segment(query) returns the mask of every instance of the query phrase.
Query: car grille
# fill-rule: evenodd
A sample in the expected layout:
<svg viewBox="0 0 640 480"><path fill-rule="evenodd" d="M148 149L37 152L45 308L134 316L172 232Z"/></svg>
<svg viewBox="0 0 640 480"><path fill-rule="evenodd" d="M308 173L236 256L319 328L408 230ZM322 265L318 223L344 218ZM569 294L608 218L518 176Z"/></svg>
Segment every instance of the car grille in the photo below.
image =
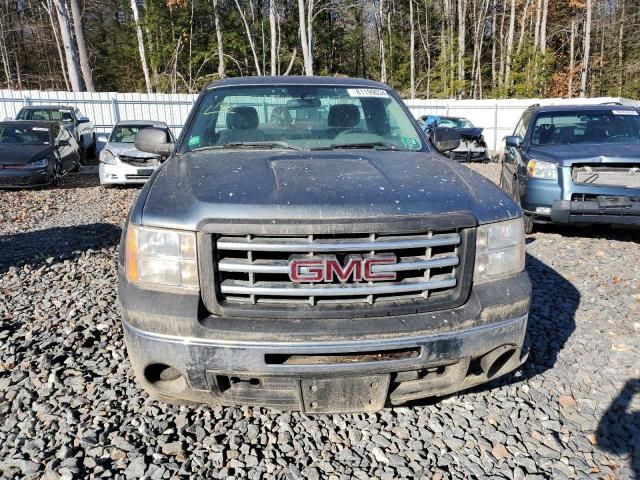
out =
<svg viewBox="0 0 640 480"><path fill-rule="evenodd" d="M132 157L121 155L119 155L119 159L123 162L137 167L139 166L146 167L156 166L158 163L158 159L154 157L148 158L140 158Z"/></svg>
<svg viewBox="0 0 640 480"><path fill-rule="evenodd" d="M254 305L263 303L288 304L305 304L312 307L335 304L343 306L350 303L374 305L387 302L410 301L428 302L434 298L445 296L458 286L459 278L457 271L460 266L462 239L460 232L448 231L405 235L316 235L289 237L246 236L232 235L218 236L214 243L214 253L219 301L227 305L240 304ZM289 277L289 261L291 256L302 257L335 256L342 265L347 255L375 255L394 254L398 264L377 266L379 272L383 270L396 272L396 281L366 282L300 283L293 283Z"/></svg>
<svg viewBox="0 0 640 480"><path fill-rule="evenodd" d="M30 176L0 176L0 186L4 185L7 186L15 186L28 185L30 182Z"/></svg>

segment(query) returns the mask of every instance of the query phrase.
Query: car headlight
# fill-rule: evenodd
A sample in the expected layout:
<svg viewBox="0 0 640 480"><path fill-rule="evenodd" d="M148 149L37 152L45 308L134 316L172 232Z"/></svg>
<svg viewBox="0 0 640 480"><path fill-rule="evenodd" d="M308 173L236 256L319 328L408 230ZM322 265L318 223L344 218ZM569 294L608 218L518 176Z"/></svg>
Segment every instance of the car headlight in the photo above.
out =
<svg viewBox="0 0 640 480"><path fill-rule="evenodd" d="M36 160L36 161L26 164L25 168L32 169L44 168L48 166L49 160L45 158L45 159Z"/></svg>
<svg viewBox="0 0 640 480"><path fill-rule="evenodd" d="M196 245L196 236L194 232L186 232L174 230L145 227L129 224L127 228L125 249L125 275L130 282L151 288L160 288L198 290L198 279Z"/></svg>
<svg viewBox="0 0 640 480"><path fill-rule="evenodd" d="M477 228L476 251L476 257L474 273L474 281L478 283L516 274L524 270L525 262L525 246L523 222L522 218L483 225Z"/></svg>
<svg viewBox="0 0 640 480"><path fill-rule="evenodd" d="M557 180L557 164L551 162L547 162L538 160L530 160L527 164L527 171L529 176L535 178L551 180Z"/></svg>
<svg viewBox="0 0 640 480"><path fill-rule="evenodd" d="M117 155L115 155L111 152L108 150L103 150L100 154L100 160L102 163L114 165L117 163Z"/></svg>

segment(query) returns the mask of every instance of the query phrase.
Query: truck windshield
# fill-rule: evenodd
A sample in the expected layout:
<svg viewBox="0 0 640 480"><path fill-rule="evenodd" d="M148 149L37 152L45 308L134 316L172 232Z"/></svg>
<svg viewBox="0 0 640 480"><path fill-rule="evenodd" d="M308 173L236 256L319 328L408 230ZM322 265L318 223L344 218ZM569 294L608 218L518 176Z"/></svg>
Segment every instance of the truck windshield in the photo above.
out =
<svg viewBox="0 0 640 480"><path fill-rule="evenodd" d="M204 149L245 148L276 148L302 150L312 150L354 148L380 148L392 150L418 151L423 149L423 143L413 121L398 100L384 89L372 88L325 87L297 85L288 87L241 87L215 88L207 92L199 103L189 129L185 134L181 151L186 152Z"/></svg>
<svg viewBox="0 0 640 480"><path fill-rule="evenodd" d="M71 110L59 109L23 109L18 114L16 118L18 120L31 120L54 121L58 121L66 123L70 123L73 122L73 116Z"/></svg>
<svg viewBox="0 0 640 480"><path fill-rule="evenodd" d="M551 145L589 143L629 143L636 144L640 143L640 116L636 110L622 108L618 110L595 111L553 112L540 114L536 119L532 135L532 145Z"/></svg>

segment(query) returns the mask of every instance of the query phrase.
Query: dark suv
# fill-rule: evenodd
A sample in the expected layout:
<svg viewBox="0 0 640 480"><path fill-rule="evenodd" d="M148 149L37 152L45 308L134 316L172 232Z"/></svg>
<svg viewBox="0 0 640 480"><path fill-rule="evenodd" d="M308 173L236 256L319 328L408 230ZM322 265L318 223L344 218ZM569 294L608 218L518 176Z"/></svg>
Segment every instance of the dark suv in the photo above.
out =
<svg viewBox="0 0 640 480"><path fill-rule="evenodd" d="M592 224L596 223L634 225L640 225L640 113L633 107L618 105L582 105L578 106L535 106L526 110L519 121L512 136L508 136L502 162L501 185L521 206L525 213L525 230L530 234L534 222L572 224Z"/></svg>
<svg viewBox="0 0 640 480"><path fill-rule="evenodd" d="M176 145L168 144L165 130L147 128L136 134L136 148L168 157L143 188L124 225L119 262L119 292L128 354L140 383L152 394L167 401L262 405L311 413L370 410L422 397L447 394L493 379L516 368L526 359L525 336L531 292L530 281L524 269L524 234L520 208L491 182L435 151L395 92L378 82L338 78L306 77L249 77L219 81L207 87L198 99ZM450 132L435 129L431 137L443 150L459 146Z"/></svg>

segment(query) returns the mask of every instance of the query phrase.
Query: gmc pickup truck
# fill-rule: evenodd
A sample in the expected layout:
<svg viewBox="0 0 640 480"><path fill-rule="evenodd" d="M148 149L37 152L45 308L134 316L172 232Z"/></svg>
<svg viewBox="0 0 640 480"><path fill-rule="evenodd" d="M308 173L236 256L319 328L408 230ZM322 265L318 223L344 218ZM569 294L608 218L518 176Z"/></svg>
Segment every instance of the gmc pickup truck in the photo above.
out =
<svg viewBox="0 0 640 480"><path fill-rule="evenodd" d="M128 355L140 384L154 397L173 403L249 404L312 413L370 411L424 397L446 395L498 377L518 367L527 357L525 338L531 294L530 281L526 272L522 210L494 184L437 152L457 148L460 139L449 129L433 129L427 139L395 92L378 82L340 78L298 77L247 77L214 82L201 93L176 144L168 143L165 131L146 128L135 136L136 149L168 157L143 188L123 228L119 260L119 296Z"/></svg>

